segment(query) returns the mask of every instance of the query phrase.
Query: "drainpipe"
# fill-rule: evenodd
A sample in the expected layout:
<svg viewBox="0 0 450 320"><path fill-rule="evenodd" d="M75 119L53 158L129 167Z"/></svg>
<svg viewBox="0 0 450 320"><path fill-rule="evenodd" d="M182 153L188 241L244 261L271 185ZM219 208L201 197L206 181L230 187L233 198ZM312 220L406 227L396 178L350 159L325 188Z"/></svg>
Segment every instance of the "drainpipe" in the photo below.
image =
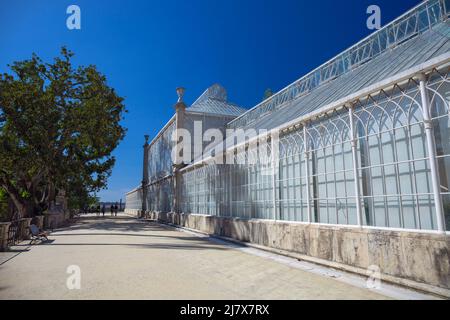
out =
<svg viewBox="0 0 450 320"><path fill-rule="evenodd" d="M175 117L175 135L176 139L174 148L176 148L175 157L173 167L174 184L173 189L173 209L175 213L181 213L181 174L179 170L184 167L183 159L180 154L182 147L178 140L180 136L179 130L184 129L184 122L186 106L183 100L185 90L182 86L176 89L178 100L174 107L176 112Z"/></svg>
<svg viewBox="0 0 450 320"><path fill-rule="evenodd" d="M145 142L143 146L143 176L141 185L142 191L142 208L141 217L144 217L147 210L147 186L149 181L148 166L148 148L149 144L148 142L149 136L145 134Z"/></svg>
<svg viewBox="0 0 450 320"><path fill-rule="evenodd" d="M353 114L354 110L353 109L353 105L349 104L347 106L349 113L350 130L351 140L352 155L353 165L354 180L355 196L356 201L357 221L357 225L362 227L363 223L362 215L361 198L360 186L359 182L358 165L357 140L355 132L355 127Z"/></svg>
<svg viewBox="0 0 450 320"><path fill-rule="evenodd" d="M432 121L430 111L430 102L426 85L427 79L423 73L418 76L422 105L422 110L428 150L431 173L434 200L436 209L436 214L437 228L439 232L445 233L444 213L441 195L440 192L440 183L437 159L437 155L435 142L433 122Z"/></svg>
<svg viewBox="0 0 450 320"><path fill-rule="evenodd" d="M272 175L273 175L272 179L272 183L273 193L272 191L273 199L273 217L275 221L278 219L277 214L277 199L276 194L277 188L277 182L276 180L278 167L279 155L279 132L274 130L271 134L271 153Z"/></svg>
<svg viewBox="0 0 450 320"><path fill-rule="evenodd" d="M307 125L305 122L303 125L303 136L305 164L306 193L307 205L307 218L309 223L313 222L312 216L311 205L310 188L309 167L309 163L310 153L308 143Z"/></svg>

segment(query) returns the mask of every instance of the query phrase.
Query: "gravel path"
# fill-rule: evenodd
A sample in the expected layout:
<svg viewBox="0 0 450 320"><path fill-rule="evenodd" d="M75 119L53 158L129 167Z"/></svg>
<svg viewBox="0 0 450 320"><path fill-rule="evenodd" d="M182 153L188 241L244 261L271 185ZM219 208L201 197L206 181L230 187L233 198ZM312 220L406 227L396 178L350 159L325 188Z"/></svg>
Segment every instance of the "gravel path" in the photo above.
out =
<svg viewBox="0 0 450 320"><path fill-rule="evenodd" d="M0 253L0 299L345 299L385 299L386 297L375 292L303 270L261 256L250 254L233 246L199 237L154 223L140 221L124 215L117 217L83 217L70 227L54 231L50 236L50 242L29 246L26 241L13 248L13 252ZM67 278L72 287L77 284L76 277L79 266L81 289L67 289ZM76 266L71 268L72 274L67 273L68 266Z"/></svg>

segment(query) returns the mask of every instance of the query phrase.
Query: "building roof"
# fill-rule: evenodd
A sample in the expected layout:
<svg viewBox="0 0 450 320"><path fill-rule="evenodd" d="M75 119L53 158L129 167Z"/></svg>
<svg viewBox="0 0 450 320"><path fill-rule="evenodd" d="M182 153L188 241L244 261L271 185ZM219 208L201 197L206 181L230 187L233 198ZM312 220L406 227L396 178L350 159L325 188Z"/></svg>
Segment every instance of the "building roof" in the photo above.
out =
<svg viewBox="0 0 450 320"><path fill-rule="evenodd" d="M444 11L443 0L428 0L409 11L391 23L324 64L234 120L229 123L227 127L234 128L272 129L289 121L311 113L327 105L374 84L418 65L450 51L450 25L447 19L448 14Z"/></svg>
<svg viewBox="0 0 450 320"><path fill-rule="evenodd" d="M242 114L248 110L243 108L235 104L227 101L227 93L225 89L218 84L215 84L210 87L193 103L191 107L187 108L186 112L196 112L209 114L213 114L232 117L236 117Z"/></svg>

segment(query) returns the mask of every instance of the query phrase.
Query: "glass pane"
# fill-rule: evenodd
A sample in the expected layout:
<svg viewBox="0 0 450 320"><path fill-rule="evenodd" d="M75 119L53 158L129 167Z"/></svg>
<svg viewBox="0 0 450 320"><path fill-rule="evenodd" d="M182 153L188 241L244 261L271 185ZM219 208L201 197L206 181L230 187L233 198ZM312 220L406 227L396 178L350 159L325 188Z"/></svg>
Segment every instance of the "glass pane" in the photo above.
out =
<svg viewBox="0 0 450 320"><path fill-rule="evenodd" d="M432 195L426 195L424 196L419 196L419 216L421 224L421 229L429 229L427 230L435 229L435 209L433 197Z"/></svg>

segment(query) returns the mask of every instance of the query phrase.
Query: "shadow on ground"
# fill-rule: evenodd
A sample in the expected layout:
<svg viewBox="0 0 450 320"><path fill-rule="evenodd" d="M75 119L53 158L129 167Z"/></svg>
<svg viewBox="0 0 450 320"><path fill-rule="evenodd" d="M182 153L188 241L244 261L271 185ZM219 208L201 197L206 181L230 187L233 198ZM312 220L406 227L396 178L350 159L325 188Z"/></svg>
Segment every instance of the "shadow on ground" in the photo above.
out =
<svg viewBox="0 0 450 320"><path fill-rule="evenodd" d="M39 243L36 245L67 246L126 246L138 248L153 249L199 250L211 249L214 250L227 250L231 248L225 246L220 246L216 243L211 241L212 237L202 237L192 236L175 231L170 235L165 234L171 227L162 225L148 220L139 220L135 218L127 216L110 217L94 216L81 216L74 219L71 225L54 230L49 236L50 240ZM180 244L168 243L131 243L116 241L111 243L90 241L91 242L78 242L68 243L54 242L57 238L88 237L94 236L100 238L114 236L124 237L155 238L164 238L172 240L179 240L185 242Z"/></svg>

